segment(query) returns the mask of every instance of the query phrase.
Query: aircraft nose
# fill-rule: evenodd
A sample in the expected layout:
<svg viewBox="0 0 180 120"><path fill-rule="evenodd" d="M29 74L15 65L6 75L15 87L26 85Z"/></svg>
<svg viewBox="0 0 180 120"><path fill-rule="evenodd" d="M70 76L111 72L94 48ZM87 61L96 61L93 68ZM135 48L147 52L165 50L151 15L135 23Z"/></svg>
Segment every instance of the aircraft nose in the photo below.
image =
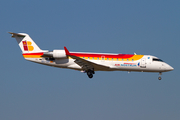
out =
<svg viewBox="0 0 180 120"><path fill-rule="evenodd" d="M167 70L171 71L175 69L169 65L168 64Z"/></svg>

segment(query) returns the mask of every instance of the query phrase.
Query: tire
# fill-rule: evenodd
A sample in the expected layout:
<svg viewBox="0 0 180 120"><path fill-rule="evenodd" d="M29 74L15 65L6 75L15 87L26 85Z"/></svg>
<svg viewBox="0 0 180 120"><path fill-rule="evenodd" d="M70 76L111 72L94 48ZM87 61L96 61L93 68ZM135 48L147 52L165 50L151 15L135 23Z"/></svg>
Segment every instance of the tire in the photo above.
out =
<svg viewBox="0 0 180 120"><path fill-rule="evenodd" d="M92 74L91 70L90 72L89 70L87 73L88 76Z"/></svg>
<svg viewBox="0 0 180 120"><path fill-rule="evenodd" d="M93 74L91 74L87 76L90 78L93 78Z"/></svg>

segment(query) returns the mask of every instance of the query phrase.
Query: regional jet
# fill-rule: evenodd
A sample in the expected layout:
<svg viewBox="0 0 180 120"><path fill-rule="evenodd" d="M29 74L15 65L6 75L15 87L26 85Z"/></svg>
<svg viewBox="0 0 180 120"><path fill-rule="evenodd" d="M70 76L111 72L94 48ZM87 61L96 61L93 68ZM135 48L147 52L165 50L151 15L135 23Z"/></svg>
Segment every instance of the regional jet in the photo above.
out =
<svg viewBox="0 0 180 120"><path fill-rule="evenodd" d="M30 37L28 34L22 33L15 33L9 32L17 41L21 50L22 50L22 54L23 56L26 60L45 65L61 68L73 69L76 70L86 73L89 78L92 78L95 73L95 71L125 71L132 72L130 71L143 72L156 72L160 73L158 79L161 80L162 71L163 72L173 71L171 70L175 69L169 65L162 60L154 56L148 55L126 54L116 54L98 53L76 52L71 52L65 47L61 50L55 50L51 51L45 50L41 50L37 45Z"/></svg>

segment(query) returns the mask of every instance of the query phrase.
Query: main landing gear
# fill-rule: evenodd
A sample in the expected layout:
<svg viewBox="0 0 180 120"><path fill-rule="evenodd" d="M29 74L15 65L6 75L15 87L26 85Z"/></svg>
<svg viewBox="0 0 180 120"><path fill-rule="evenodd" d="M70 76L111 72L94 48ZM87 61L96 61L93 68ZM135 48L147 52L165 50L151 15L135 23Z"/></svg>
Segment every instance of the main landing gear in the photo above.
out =
<svg viewBox="0 0 180 120"><path fill-rule="evenodd" d="M159 72L159 75L158 80L159 80L163 79L161 78L162 72Z"/></svg>
<svg viewBox="0 0 180 120"><path fill-rule="evenodd" d="M96 73L92 70L89 70L88 69L87 74L89 78L93 78L93 74L94 74Z"/></svg>

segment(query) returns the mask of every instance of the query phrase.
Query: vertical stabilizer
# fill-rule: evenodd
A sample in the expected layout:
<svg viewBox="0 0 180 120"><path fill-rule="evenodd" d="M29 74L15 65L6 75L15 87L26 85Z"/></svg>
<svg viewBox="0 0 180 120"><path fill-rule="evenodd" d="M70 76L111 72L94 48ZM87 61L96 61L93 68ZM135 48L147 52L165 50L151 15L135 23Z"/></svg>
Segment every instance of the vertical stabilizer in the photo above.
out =
<svg viewBox="0 0 180 120"><path fill-rule="evenodd" d="M8 32L13 35L11 36L15 38L16 38L17 42L18 42L19 46L21 49L23 53L27 53L38 52L42 52L42 51L37 45L30 37L28 34L22 33L16 33Z"/></svg>

